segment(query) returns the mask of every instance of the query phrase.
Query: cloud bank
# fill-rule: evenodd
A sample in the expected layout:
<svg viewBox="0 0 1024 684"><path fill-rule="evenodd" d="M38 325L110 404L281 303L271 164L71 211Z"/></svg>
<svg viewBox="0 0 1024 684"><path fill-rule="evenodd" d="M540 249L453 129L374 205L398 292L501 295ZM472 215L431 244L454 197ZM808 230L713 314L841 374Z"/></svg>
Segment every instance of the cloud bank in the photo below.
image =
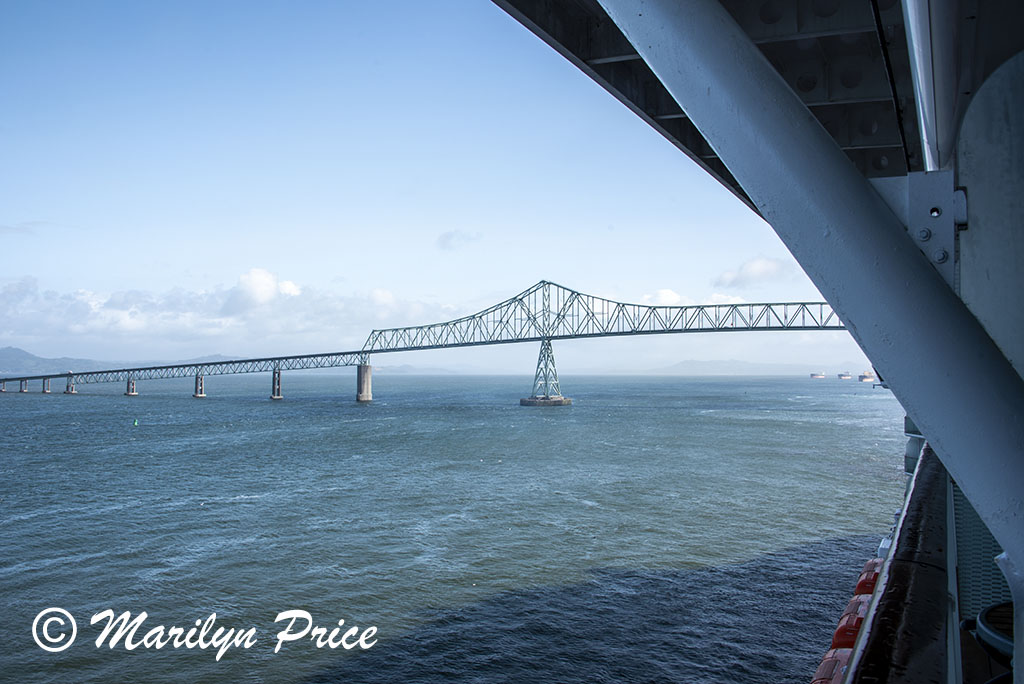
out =
<svg viewBox="0 0 1024 684"><path fill-rule="evenodd" d="M779 259L760 257L745 261L738 269L724 272L715 279L714 285L720 287L748 287L764 283L790 279L797 273L793 263Z"/></svg>
<svg viewBox="0 0 1024 684"><path fill-rule="evenodd" d="M699 304L738 304L746 301L741 297L719 293L712 293L706 300L698 302L688 297L681 295L670 289L659 289L653 294L645 294L641 299L641 304L660 306L691 306Z"/></svg>
<svg viewBox="0 0 1024 684"><path fill-rule="evenodd" d="M450 307L400 299L389 291L378 289L346 296L305 287L258 267L240 275L234 287L194 291L178 288L159 293L130 289L106 294L82 290L64 293L41 289L36 278L26 277L0 288L0 342L42 355L60 355L126 359L179 358L216 353L250 356L359 349L372 328L436 322L454 317L457 313Z"/></svg>

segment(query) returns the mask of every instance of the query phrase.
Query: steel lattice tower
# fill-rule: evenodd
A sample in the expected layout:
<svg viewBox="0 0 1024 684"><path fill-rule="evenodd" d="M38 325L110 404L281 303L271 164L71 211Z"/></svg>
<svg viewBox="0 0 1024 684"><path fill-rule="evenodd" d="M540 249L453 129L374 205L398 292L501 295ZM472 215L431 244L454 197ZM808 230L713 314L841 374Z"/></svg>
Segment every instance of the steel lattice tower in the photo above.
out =
<svg viewBox="0 0 1024 684"><path fill-rule="evenodd" d="M550 339L542 339L541 344L532 394L532 398L557 398L562 396L560 390L556 367Z"/></svg>

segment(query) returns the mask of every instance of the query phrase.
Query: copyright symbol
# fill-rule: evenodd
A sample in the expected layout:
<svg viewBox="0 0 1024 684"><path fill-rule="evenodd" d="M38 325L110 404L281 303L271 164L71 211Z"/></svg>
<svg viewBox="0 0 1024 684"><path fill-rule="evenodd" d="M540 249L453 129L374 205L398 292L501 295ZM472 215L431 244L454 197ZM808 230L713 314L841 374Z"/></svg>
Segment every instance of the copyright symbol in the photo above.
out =
<svg viewBox="0 0 1024 684"><path fill-rule="evenodd" d="M44 650L51 652L62 652L71 646L77 636L77 624L69 612L61 608L53 607L41 611L35 618L32 625L33 638L38 646ZM68 624L70 624L70 636L68 632Z"/></svg>

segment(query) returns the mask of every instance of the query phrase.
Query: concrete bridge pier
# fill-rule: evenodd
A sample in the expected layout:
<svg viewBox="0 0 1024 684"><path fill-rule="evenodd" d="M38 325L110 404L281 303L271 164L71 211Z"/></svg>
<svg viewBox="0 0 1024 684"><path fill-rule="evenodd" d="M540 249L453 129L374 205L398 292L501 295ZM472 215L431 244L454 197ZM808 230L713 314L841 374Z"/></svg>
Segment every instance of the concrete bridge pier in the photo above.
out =
<svg viewBox="0 0 1024 684"><path fill-rule="evenodd" d="M28 381L26 380L21 380L20 383L19 392L22 393L27 393L28 391Z"/></svg>
<svg viewBox="0 0 1024 684"><path fill-rule="evenodd" d="M281 373L280 368L276 368L273 370L272 381L272 393L270 398L273 400L282 400L283 396L281 388Z"/></svg>
<svg viewBox="0 0 1024 684"><path fill-rule="evenodd" d="M63 394L77 394L73 376L68 376L66 383L66 388Z"/></svg>
<svg viewBox="0 0 1024 684"><path fill-rule="evenodd" d="M134 378L128 378L126 383L126 387L125 396L137 396L136 384Z"/></svg>
<svg viewBox="0 0 1024 684"><path fill-rule="evenodd" d="M197 374L195 377L195 383L194 392L192 396L195 398L204 398L206 397L204 389L204 376L201 374Z"/></svg>
<svg viewBox="0 0 1024 684"><path fill-rule="evenodd" d="M51 378L42 378L42 393L51 393Z"/></svg>
<svg viewBox="0 0 1024 684"><path fill-rule="evenodd" d="M357 402L372 402L372 366L367 363L361 363L357 368Z"/></svg>

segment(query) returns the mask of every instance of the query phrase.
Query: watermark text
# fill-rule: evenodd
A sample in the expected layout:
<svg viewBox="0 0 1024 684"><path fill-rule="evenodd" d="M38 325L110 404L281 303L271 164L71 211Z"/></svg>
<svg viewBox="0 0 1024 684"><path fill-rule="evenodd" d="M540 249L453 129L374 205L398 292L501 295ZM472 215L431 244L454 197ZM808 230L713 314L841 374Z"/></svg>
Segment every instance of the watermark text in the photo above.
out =
<svg viewBox="0 0 1024 684"><path fill-rule="evenodd" d="M254 625L246 628L218 624L216 612L203 619L197 619L187 627L145 624L150 615L144 611L134 615L126 610L117 615L112 608L93 614L89 624L98 631L94 644L97 649L105 646L112 651L120 647L128 651L164 648L210 650L218 661L231 649L248 649L258 643L258 629ZM310 612L303 610L285 610L276 615L274 624L282 623L280 630L276 632L273 652L278 653L288 642L305 642L317 649L370 649L376 642L377 626L362 627L346 624L343 618L324 626L316 622ZM41 649L54 653L66 650L74 643L77 635L77 622L68 611L55 607L42 610L35 618L32 625L33 638ZM298 643L288 648L300 647Z"/></svg>

